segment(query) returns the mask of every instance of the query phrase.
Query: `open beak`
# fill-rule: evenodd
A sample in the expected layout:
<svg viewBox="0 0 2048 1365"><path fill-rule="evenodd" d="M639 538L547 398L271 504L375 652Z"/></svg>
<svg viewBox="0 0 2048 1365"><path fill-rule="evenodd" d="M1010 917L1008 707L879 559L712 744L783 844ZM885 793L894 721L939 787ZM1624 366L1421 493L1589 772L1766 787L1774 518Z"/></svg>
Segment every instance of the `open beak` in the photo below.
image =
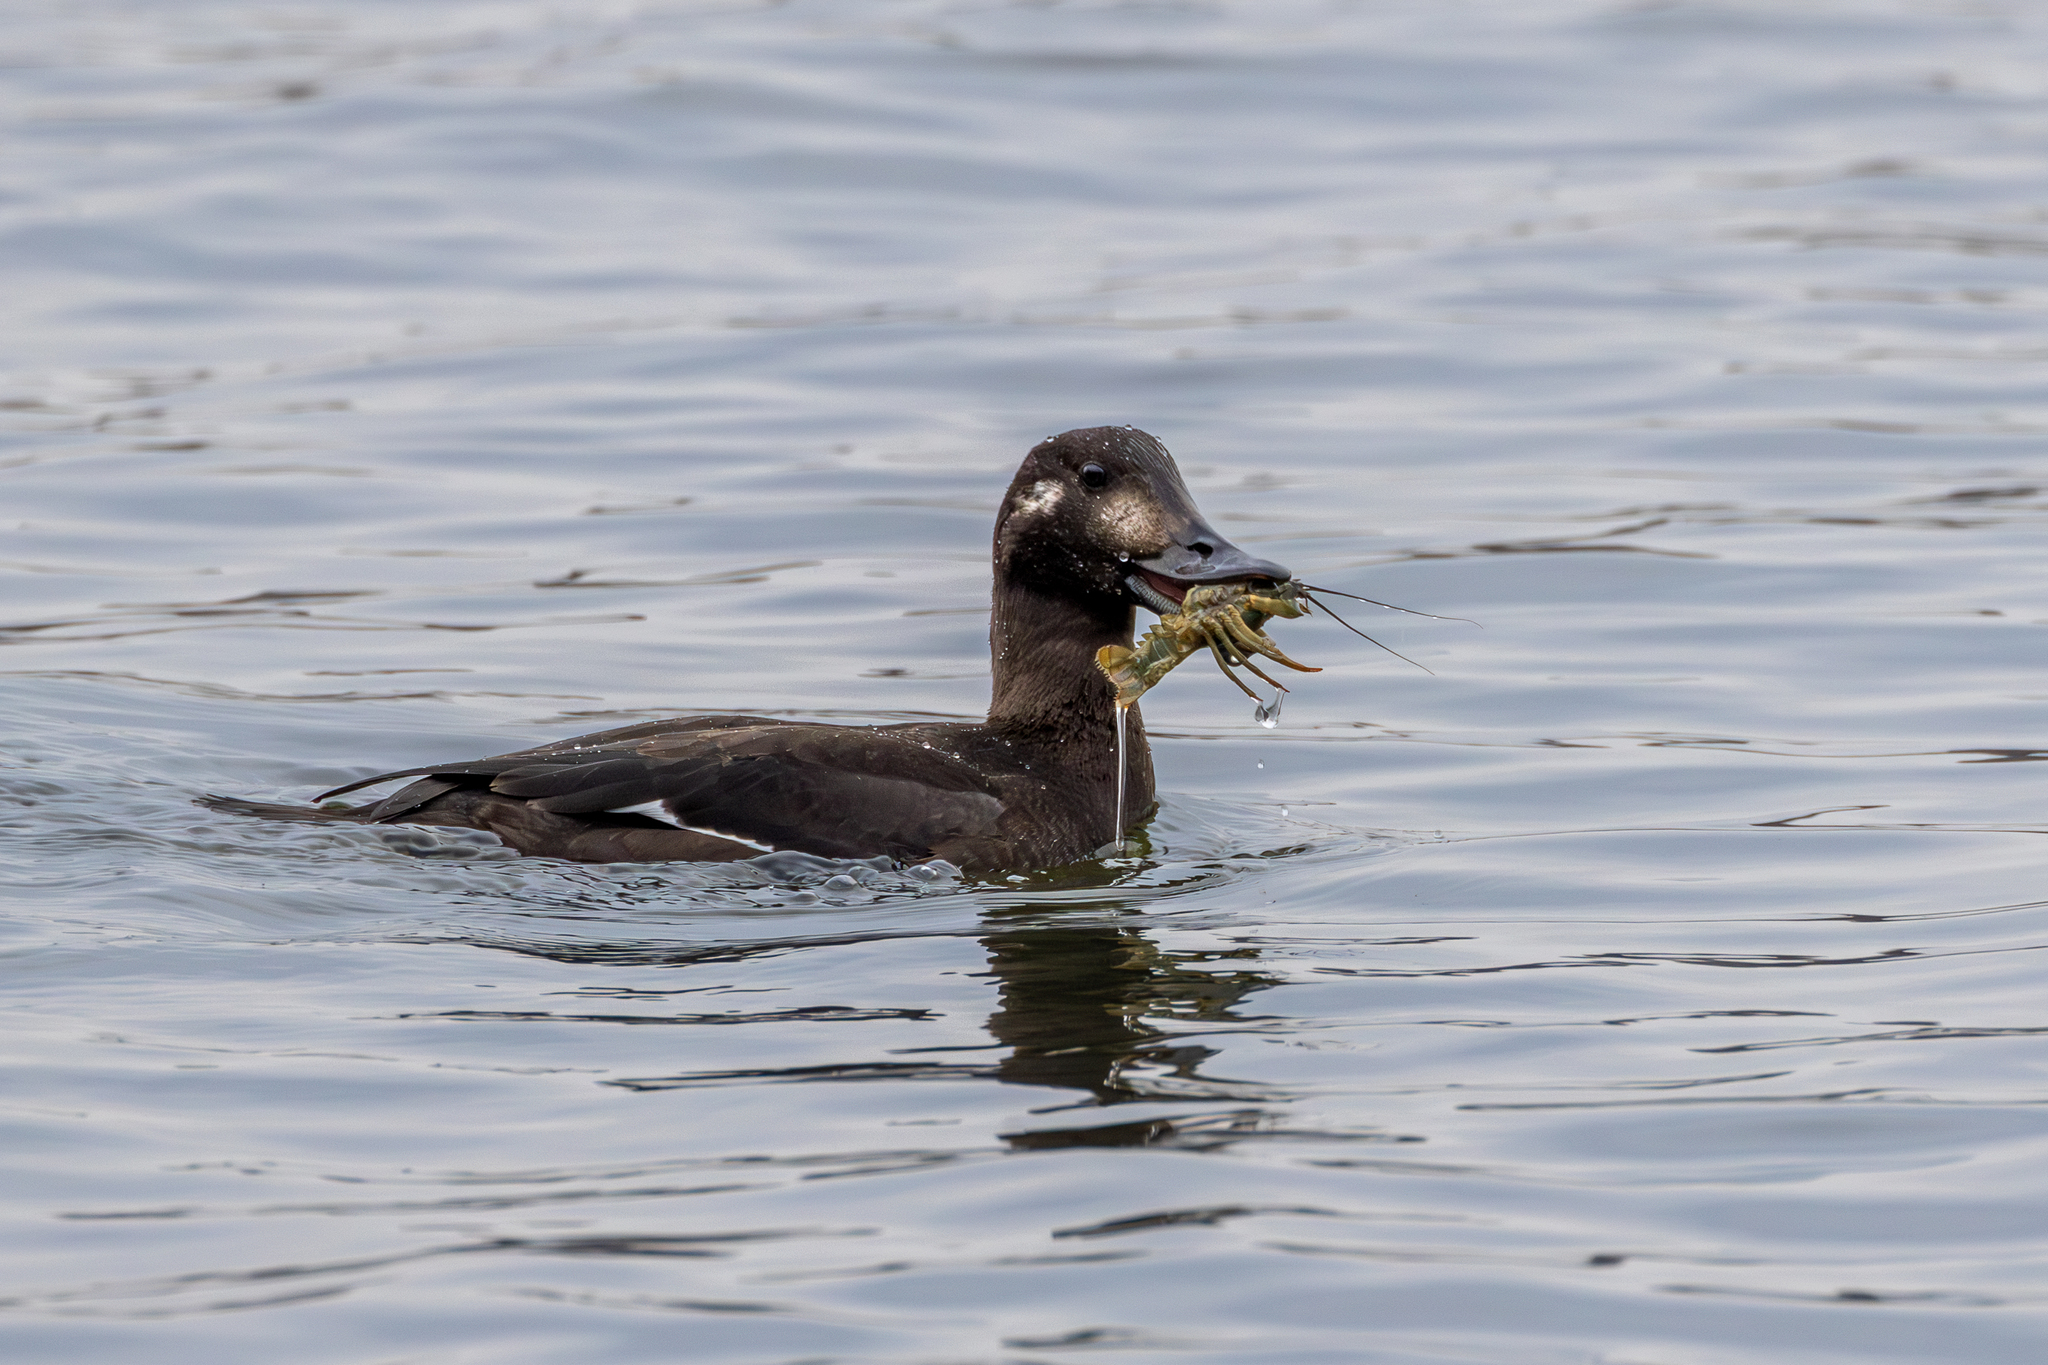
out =
<svg viewBox="0 0 2048 1365"><path fill-rule="evenodd" d="M1135 572L1126 577L1126 586L1147 606L1165 615L1176 610L1191 585L1257 579L1285 582L1293 577L1290 570L1276 563L1256 558L1222 537L1198 515L1188 515L1164 551L1156 555L1131 562Z"/></svg>

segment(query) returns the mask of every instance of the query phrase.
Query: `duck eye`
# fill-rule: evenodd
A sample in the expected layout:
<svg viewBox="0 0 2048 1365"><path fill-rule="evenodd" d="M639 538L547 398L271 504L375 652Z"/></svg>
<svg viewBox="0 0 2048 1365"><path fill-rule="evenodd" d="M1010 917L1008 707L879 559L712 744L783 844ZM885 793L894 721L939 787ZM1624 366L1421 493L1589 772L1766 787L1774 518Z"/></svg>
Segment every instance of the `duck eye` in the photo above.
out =
<svg viewBox="0 0 2048 1365"><path fill-rule="evenodd" d="M1080 471L1080 477L1085 486L1091 489L1099 489L1105 486L1108 480L1108 473L1101 465L1090 463L1082 467Z"/></svg>

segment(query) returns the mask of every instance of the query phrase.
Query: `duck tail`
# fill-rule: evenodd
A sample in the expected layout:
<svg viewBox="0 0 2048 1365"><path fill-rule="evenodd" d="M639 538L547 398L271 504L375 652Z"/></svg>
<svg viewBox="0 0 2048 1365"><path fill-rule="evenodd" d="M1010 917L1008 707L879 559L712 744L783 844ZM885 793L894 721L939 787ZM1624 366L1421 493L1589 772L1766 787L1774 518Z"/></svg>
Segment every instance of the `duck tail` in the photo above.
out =
<svg viewBox="0 0 2048 1365"><path fill-rule="evenodd" d="M324 807L262 802L215 794L205 794L195 800L196 805L220 813L285 822L314 824L337 823L367 823L376 803L369 803L359 806L347 806L339 802Z"/></svg>

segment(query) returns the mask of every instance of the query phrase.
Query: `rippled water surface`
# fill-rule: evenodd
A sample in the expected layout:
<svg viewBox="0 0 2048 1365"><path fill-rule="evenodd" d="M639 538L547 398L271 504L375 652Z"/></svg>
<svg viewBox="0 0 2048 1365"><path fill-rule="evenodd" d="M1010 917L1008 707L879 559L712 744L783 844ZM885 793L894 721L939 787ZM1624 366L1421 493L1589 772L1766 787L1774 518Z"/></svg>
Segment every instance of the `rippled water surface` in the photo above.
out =
<svg viewBox="0 0 2048 1365"><path fill-rule="evenodd" d="M0 39L0 662L6 1061L0 1345L9 1361L570 1363L1159 1361L1683 1365L2041 1361L2048 1347L2048 1043L2041 543L2048 507L2048 7L1911 0L1066 3L219 3L17 4ZM1275 632L1311 663L1277 730L1199 664L1147 697L1165 808L1131 857L984 883L802 864L588 866L519 859L462 832L271 825L198 808L208 791L291 801L367 773L701 708L870 722L984 708L988 524L1011 468L1046 432L1128 421L1165 438L1225 534L1321 583L1480 625L1362 612L1423 673L1316 619Z"/></svg>

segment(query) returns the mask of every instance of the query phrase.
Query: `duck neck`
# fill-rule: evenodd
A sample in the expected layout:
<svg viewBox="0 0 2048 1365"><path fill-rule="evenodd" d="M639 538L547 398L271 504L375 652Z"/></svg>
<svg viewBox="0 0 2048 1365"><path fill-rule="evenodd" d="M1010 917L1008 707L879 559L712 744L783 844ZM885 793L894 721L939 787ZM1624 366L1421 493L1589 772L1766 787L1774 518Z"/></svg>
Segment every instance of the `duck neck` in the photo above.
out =
<svg viewBox="0 0 2048 1365"><path fill-rule="evenodd" d="M1114 600L1098 605L1047 595L999 575L994 589L991 634L993 684L989 723L1014 739L1043 744L1108 744L1114 733L1114 689L1096 664L1096 652L1105 645L1132 645L1134 607ZM1143 727L1134 708L1128 718L1137 743L1143 745Z"/></svg>

